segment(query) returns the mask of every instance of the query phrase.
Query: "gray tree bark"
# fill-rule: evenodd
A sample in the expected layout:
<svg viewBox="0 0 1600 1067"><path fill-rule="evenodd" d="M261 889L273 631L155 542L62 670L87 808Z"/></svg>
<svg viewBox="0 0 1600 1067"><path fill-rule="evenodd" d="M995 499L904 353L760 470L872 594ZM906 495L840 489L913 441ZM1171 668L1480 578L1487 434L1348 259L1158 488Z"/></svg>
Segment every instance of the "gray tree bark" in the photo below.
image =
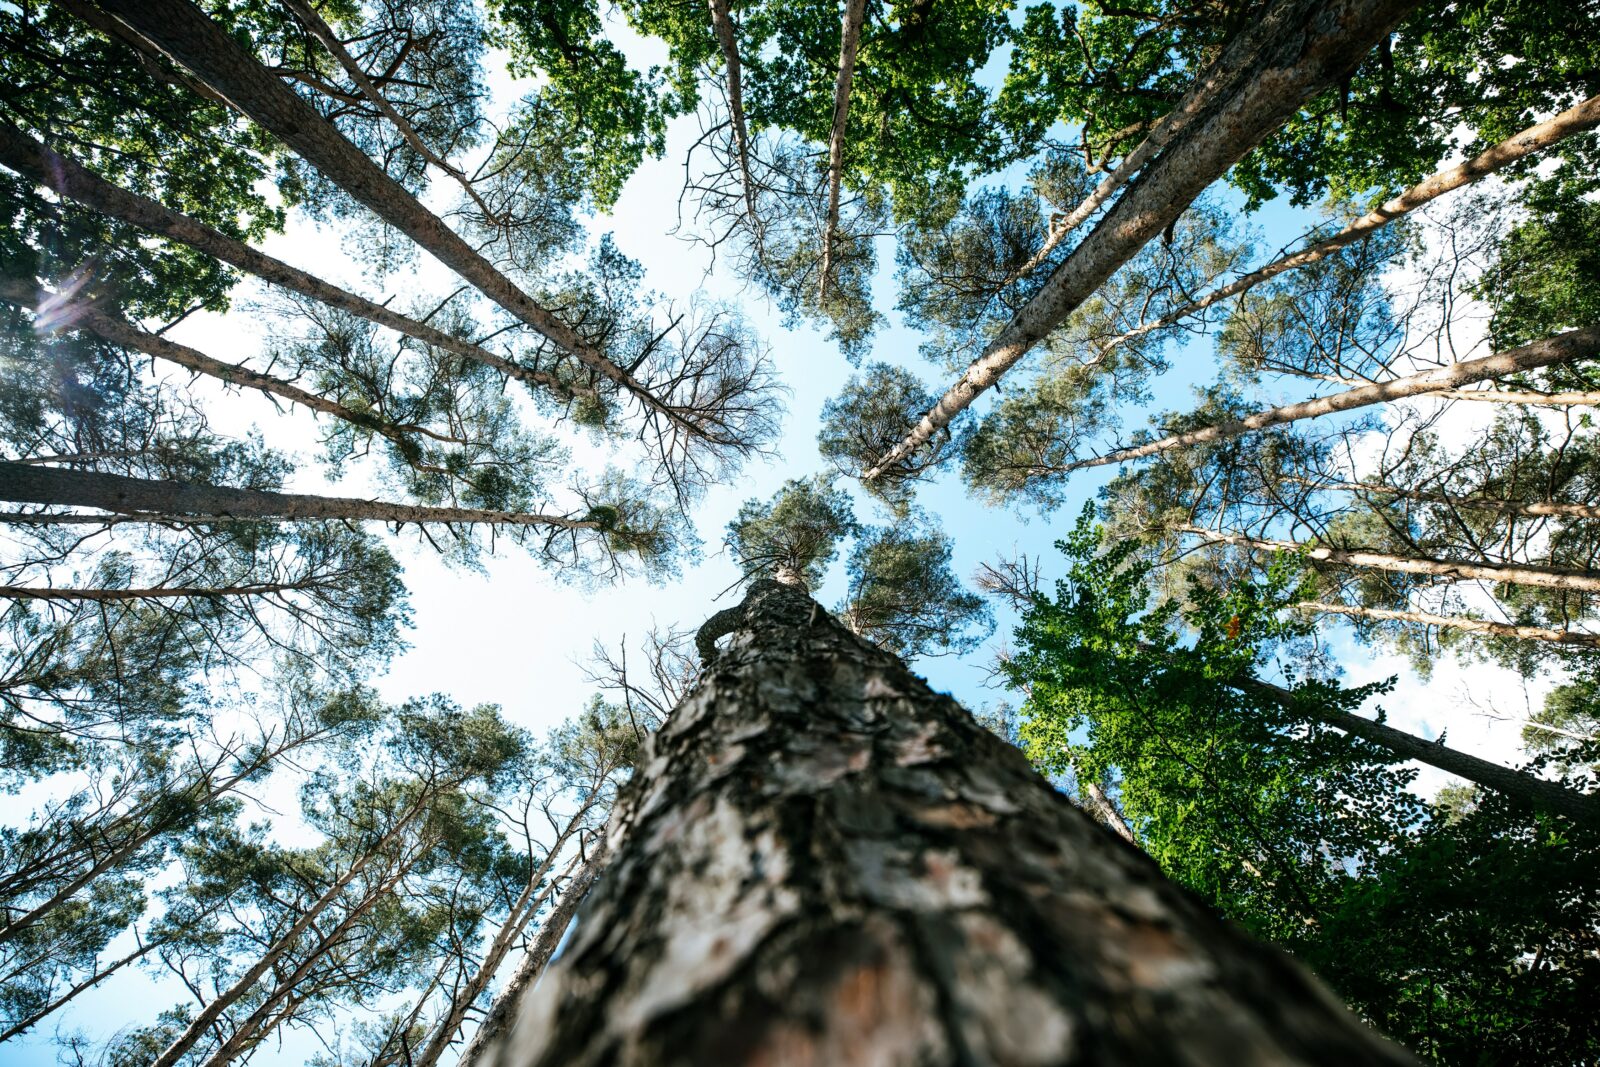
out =
<svg viewBox="0 0 1600 1067"><path fill-rule="evenodd" d="M1127 187L1126 192L914 428L862 476L869 481L912 455L995 383L1147 243L1174 222L1196 197L1318 92L1341 82L1418 1L1414 0L1276 0L1244 28L1174 110L1194 115Z"/></svg>
<svg viewBox="0 0 1600 1067"><path fill-rule="evenodd" d="M587 904L569 950L519 1006L508 1038L482 1060L483 1067L904 1064L908 1065L1209 1064L1402 1064L1412 1059L1361 1025L1289 958L1248 938L1162 876L1152 861L1099 826L1031 769L1024 756L910 673L898 659L853 636L798 588L759 581L745 602L745 621L657 736L612 817L613 860Z"/></svg>
<svg viewBox="0 0 1600 1067"><path fill-rule="evenodd" d="M844 149L854 71L861 30L865 15L866 0L846 0L841 26L841 48L834 97L834 104L829 142L828 186L819 283L819 297L826 299L829 290L834 266L833 250L839 220Z"/></svg>

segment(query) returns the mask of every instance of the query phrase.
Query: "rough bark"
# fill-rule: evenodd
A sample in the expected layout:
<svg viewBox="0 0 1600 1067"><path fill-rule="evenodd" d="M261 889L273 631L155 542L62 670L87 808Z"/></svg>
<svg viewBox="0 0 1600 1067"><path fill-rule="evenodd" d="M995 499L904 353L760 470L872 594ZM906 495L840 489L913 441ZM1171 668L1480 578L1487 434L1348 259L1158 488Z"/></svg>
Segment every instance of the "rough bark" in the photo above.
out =
<svg viewBox="0 0 1600 1067"><path fill-rule="evenodd" d="M1200 193L1317 93L1342 81L1415 4L1417 0L1276 0L1227 45L1214 68L1217 77L1194 86L1177 108L1193 111L1194 118L1129 185L1126 192L985 349L901 443L884 455L863 477L872 480L913 454L993 385L1151 239L1171 225Z"/></svg>
<svg viewBox="0 0 1600 1067"><path fill-rule="evenodd" d="M496 999L462 1055L458 1067L482 1067L495 1061L514 1020L514 1012L545 970L605 863L608 854L606 839L601 838L590 851L588 860L576 872L566 887L556 907L546 919L506 987Z"/></svg>
<svg viewBox="0 0 1600 1067"><path fill-rule="evenodd" d="M731 16L726 0L708 0L711 22L725 63L729 112L747 216L752 232L759 232L759 224L755 201L755 191L749 164L749 135L743 103L742 80L742 66Z"/></svg>
<svg viewBox="0 0 1600 1067"><path fill-rule="evenodd" d="M574 329L530 297L388 175L189 0L96 0L97 4L228 99L234 107L280 139L339 188L407 236L505 310L669 420L680 423L679 413L581 337Z"/></svg>
<svg viewBox="0 0 1600 1067"><path fill-rule="evenodd" d="M557 516L462 508L410 505L381 501L243 489L174 481L145 479L0 461L0 500L47 505L92 507L124 514L150 513L167 516L302 520L329 519L402 523L488 524L549 527L559 529L600 529L600 522Z"/></svg>
<svg viewBox="0 0 1600 1067"><path fill-rule="evenodd" d="M1385 621L1398 621L1519 639L1541 641L1578 648L1600 649L1600 634L1532 626L1508 624L1459 616L1447 616L1418 611L1385 609L1323 602L1302 602L1296 606L1305 611Z"/></svg>
<svg viewBox="0 0 1600 1067"><path fill-rule="evenodd" d="M1061 466L1056 473L1125 462L1195 445L1227 439L1270 427L1412 397L1531 370L1600 356L1600 325L1567 332L1500 353L1385 382L1361 386L1322 397L1267 409L1246 417L1163 438Z"/></svg>
<svg viewBox="0 0 1600 1067"><path fill-rule="evenodd" d="M1376 483L1320 480L1295 478L1289 480L1323 490L1384 495L1467 510L1482 510L1527 517L1552 517L1600 519L1600 505L1554 501L1521 502L1496 498L1461 496L1398 487Z"/></svg>
<svg viewBox="0 0 1600 1067"><path fill-rule="evenodd" d="M1298 698L1292 691L1257 678L1241 683L1251 688L1267 690L1297 711L1343 731L1388 749L1404 759L1420 762L1501 793L1522 804L1551 810L1580 822L1600 822L1600 794L1589 794L1447 747L1440 741L1430 741L1374 720Z"/></svg>
<svg viewBox="0 0 1600 1067"><path fill-rule="evenodd" d="M1197 536L1208 542L1272 551L1303 552L1307 559L1347 566L1421 575L1451 580L1479 580L1562 590L1600 593L1600 573L1566 568L1519 564L1439 560L1423 557L1408 557L1373 551L1340 549L1292 541L1254 537L1195 526L1180 525L1172 527L1174 532Z"/></svg>
<svg viewBox="0 0 1600 1067"><path fill-rule="evenodd" d="M1529 127L1463 163L1438 172L1347 225L1335 235L1298 252L1280 258L1162 316L1112 339L1105 346L1106 350L1153 331L1168 326L1286 272L1317 262L1364 238L1390 222L1425 205L1443 195L1502 170L1561 141L1600 126L1600 96L1590 98L1548 120Z"/></svg>
<svg viewBox="0 0 1600 1067"><path fill-rule="evenodd" d="M286 290L345 311L425 343L489 365L507 377L550 392L562 399L595 395L593 389L564 382L554 374L521 366L483 347L396 312L256 250L207 225L103 179L80 164L49 149L10 124L0 121L0 163L35 183L95 211L186 246Z"/></svg>
<svg viewBox="0 0 1600 1067"><path fill-rule="evenodd" d="M613 859L588 903L568 951L520 1005L509 1038L482 1061L485 1067L810 1064L1027 1065L1094 1063L1281 1064L1410 1063L1409 1057L1368 1030L1287 957L1248 938L1162 876L1152 861L1096 824L949 698L936 695L896 658L854 637L799 589L761 581L746 601L745 624L655 738L612 818Z"/></svg>
<svg viewBox="0 0 1600 1067"><path fill-rule="evenodd" d="M840 212L843 159L853 77L861 30L865 15L866 0L845 0L841 29L841 48L835 88L833 113L829 141L829 167L827 200L819 284L819 296L826 298L831 283L834 259L833 252Z"/></svg>

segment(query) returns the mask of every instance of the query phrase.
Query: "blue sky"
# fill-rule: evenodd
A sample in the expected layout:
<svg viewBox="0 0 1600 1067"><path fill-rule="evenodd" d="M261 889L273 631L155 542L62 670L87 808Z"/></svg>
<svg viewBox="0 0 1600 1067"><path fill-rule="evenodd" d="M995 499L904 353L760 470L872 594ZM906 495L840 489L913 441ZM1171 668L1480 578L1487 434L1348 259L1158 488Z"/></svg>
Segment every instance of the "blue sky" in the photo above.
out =
<svg viewBox="0 0 1600 1067"><path fill-rule="evenodd" d="M477 573L450 568L409 536L395 545L405 567L416 622L409 647L378 683L391 699L441 690L461 703L498 702L513 721L540 733L578 711L593 690L582 675L593 642L638 638L653 623L693 626L729 602L713 599L738 577L720 546L723 527L743 500L768 497L786 480L822 469L814 441L822 406L852 371L835 346L811 328L787 329L775 309L722 270L709 274L706 250L666 234L676 218L682 154L693 118L677 123L665 158L647 163L632 177L613 213L597 225L614 233L619 247L645 265L648 285L680 302L696 294L738 305L768 344L788 394L784 431L773 460L750 465L731 485L710 490L695 515L704 555L675 581L655 587L638 581L596 590L564 583L518 549L504 548ZM1482 715L1468 698L1515 718L1540 699L1542 685L1529 692L1520 679L1496 668L1442 663L1429 680L1420 679L1398 658L1354 645L1342 623L1331 627L1333 646L1352 684L1400 674L1401 686L1385 703L1394 725L1432 737L1448 727L1452 746L1507 763L1517 756L1517 726ZM953 539L956 571L969 577L981 562L1020 552L1043 557L1048 575L1057 556L1051 546L1111 472L1102 468L1075 479L1067 504L1049 517L984 507L949 476L923 489L918 501ZM0 1049L0 1064L52 1064L54 1024L104 1037L127 1025L148 1021L182 996L175 983L129 972L87 995L27 1041ZM269 442L299 449L305 460L295 487L327 490L313 461L315 425L304 412L277 409L257 395L215 396L218 428L259 428ZM975 709L1004 696L985 687L986 666L1016 620L997 604L999 627L991 644L964 658L925 660L915 665L935 685ZM258 322L245 314L191 319L172 335L220 359L243 360L257 354L264 339ZM266 248L293 263L354 282L354 268L341 269L340 235L296 220ZM873 358L903 364L937 387L938 374L917 355L918 336L900 326L893 311L892 249L886 242L877 301L891 323L875 338ZM1178 405L1215 371L1207 342L1197 342L1173 360L1175 372L1162 383L1158 401ZM1306 228L1313 216L1274 203L1256 217L1270 248L1287 243ZM261 1064L299 1064L316 1046L306 1035L291 1034L252 1061ZM443 292L455 286L445 271L419 263L418 284ZM843 564L838 562L817 599L832 605L843 590ZM874 504L858 493L858 516L882 522ZM1446 779L1429 771L1418 784L1429 793ZM490 80L500 94L513 88L501 74ZM335 487L346 493L362 490L356 479Z"/></svg>

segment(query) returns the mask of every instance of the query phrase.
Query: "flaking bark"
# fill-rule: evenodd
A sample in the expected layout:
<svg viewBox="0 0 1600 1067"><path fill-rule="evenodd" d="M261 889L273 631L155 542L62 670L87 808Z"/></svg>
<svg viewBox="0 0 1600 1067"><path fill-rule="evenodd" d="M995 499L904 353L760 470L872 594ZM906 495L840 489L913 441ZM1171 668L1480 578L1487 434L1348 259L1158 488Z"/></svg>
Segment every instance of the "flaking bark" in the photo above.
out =
<svg viewBox="0 0 1600 1067"><path fill-rule="evenodd" d="M897 659L853 636L799 589L760 581L747 599L744 624L658 734L614 813L610 834L615 852L564 956L520 1006L509 1037L480 1067L916 1064L920 1067L1113 1063L1262 1064L1401 1064L1412 1060L1361 1025L1289 958L1250 939L1162 877L1152 861L1101 828L1033 771L1021 753L986 731L952 700L935 694Z"/></svg>

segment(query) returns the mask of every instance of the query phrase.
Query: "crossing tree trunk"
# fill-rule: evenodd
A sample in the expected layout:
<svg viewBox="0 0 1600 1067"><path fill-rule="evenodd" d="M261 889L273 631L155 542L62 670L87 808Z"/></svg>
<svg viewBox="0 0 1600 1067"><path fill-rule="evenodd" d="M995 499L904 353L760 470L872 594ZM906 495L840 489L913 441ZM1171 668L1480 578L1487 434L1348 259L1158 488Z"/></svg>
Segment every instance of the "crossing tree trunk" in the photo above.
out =
<svg viewBox="0 0 1600 1067"><path fill-rule="evenodd" d="M1553 628L1502 623L1462 616L1448 616L1420 611L1388 609L1322 602L1305 602L1295 605L1301 610L1322 614L1335 614L1382 621L1398 621L1517 639L1541 641L1580 648L1600 649L1600 634Z"/></svg>
<svg viewBox="0 0 1600 1067"><path fill-rule="evenodd" d="M1364 1027L1286 956L1251 940L1162 876L1152 861L1095 823L1034 772L1020 752L986 731L950 698L937 695L894 657L853 636L798 588L763 581L753 587L734 635L659 733L613 815L613 859L585 905L573 942L518 1008L510 1035L480 1061L487 1065L742 1065L1178 1063L1193 1064L1400 1064L1411 1059Z"/></svg>

